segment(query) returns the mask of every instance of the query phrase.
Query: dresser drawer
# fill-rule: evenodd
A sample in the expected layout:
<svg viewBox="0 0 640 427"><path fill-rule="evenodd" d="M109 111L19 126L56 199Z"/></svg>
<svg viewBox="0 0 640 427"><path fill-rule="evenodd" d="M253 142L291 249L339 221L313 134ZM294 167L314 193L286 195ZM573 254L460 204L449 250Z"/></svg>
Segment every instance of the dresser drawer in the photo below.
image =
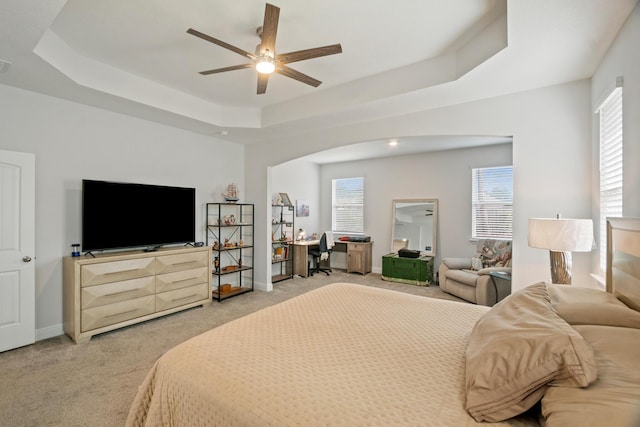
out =
<svg viewBox="0 0 640 427"><path fill-rule="evenodd" d="M83 332L122 322L139 317L154 313L155 309L155 295L142 297L88 309L82 311L81 329Z"/></svg>
<svg viewBox="0 0 640 427"><path fill-rule="evenodd" d="M161 293L156 294L156 311L161 311L184 305L189 303L211 298L211 292L208 283L204 283L188 287Z"/></svg>
<svg viewBox="0 0 640 427"><path fill-rule="evenodd" d="M81 308L86 309L137 298L155 294L155 280L153 276L149 276L136 279L85 287L81 291Z"/></svg>
<svg viewBox="0 0 640 427"><path fill-rule="evenodd" d="M366 250L364 249L370 246L368 245L356 243L349 243L348 250L350 252L362 252Z"/></svg>
<svg viewBox="0 0 640 427"><path fill-rule="evenodd" d="M185 253L180 254L159 256L156 259L156 274L160 274L186 270L202 267L208 267L211 261L207 251L201 251L197 252Z"/></svg>
<svg viewBox="0 0 640 427"><path fill-rule="evenodd" d="M81 266L81 285L82 287L127 280L154 275L154 257L142 258L89 264Z"/></svg>
<svg viewBox="0 0 640 427"><path fill-rule="evenodd" d="M175 272L171 273L161 274L156 277L156 292L158 293L183 288L199 284L208 283L208 268L206 267L199 268Z"/></svg>

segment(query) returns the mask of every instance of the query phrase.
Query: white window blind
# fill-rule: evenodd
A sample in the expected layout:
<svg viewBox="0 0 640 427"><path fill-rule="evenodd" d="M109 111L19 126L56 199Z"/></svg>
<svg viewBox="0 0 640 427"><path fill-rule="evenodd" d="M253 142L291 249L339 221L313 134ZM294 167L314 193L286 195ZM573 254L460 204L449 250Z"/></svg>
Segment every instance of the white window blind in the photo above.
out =
<svg viewBox="0 0 640 427"><path fill-rule="evenodd" d="M356 177L354 178L334 179L332 182L332 231L336 233L341 233L364 234L364 221L363 217L364 205L364 177Z"/></svg>
<svg viewBox="0 0 640 427"><path fill-rule="evenodd" d="M512 239L513 197L513 189L512 166L477 168L472 169L472 239L479 239L491 238L496 239Z"/></svg>
<svg viewBox="0 0 640 427"><path fill-rule="evenodd" d="M606 217L622 217L623 197L623 139L622 88L618 86L602 104L599 109L600 133L599 139L600 151L600 268L603 273L606 269Z"/></svg>

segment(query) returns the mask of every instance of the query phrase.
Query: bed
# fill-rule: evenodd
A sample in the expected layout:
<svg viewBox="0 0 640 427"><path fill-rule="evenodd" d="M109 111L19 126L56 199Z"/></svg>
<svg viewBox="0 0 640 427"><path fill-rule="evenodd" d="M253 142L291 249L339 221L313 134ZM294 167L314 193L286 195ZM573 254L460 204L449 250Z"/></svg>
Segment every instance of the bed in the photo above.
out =
<svg viewBox="0 0 640 427"><path fill-rule="evenodd" d="M182 343L164 354L153 366L135 397L127 419L127 426L244 426L379 425L476 426L491 422L498 426L640 425L640 219L609 219L609 234L607 291L538 283L515 293L492 308L417 296L377 288L346 283L331 284L228 323Z"/></svg>

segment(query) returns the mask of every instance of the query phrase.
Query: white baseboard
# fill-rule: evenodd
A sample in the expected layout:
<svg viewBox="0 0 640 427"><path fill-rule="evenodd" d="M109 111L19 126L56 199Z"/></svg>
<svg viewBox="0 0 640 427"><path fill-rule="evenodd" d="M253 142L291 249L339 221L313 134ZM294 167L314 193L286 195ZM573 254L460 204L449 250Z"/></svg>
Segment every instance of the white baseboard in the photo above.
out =
<svg viewBox="0 0 640 427"><path fill-rule="evenodd" d="M59 324L40 329L35 330L35 337L36 341L38 341L50 338L64 334L63 325Z"/></svg>
<svg viewBox="0 0 640 427"><path fill-rule="evenodd" d="M271 286L268 284L260 282L254 281L254 289L262 291L267 291L265 292L271 291L273 290L272 286Z"/></svg>

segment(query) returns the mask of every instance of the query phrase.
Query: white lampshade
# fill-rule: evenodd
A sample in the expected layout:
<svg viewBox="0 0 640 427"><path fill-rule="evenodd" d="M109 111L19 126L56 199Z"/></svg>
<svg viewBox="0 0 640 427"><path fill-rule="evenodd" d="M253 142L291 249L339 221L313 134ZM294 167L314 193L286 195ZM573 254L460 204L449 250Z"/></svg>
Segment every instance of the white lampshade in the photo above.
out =
<svg viewBox="0 0 640 427"><path fill-rule="evenodd" d="M557 252L588 252L592 250L593 246L593 222L589 219L569 219L534 218L529 219L528 234L528 243L530 247L545 249Z"/></svg>

